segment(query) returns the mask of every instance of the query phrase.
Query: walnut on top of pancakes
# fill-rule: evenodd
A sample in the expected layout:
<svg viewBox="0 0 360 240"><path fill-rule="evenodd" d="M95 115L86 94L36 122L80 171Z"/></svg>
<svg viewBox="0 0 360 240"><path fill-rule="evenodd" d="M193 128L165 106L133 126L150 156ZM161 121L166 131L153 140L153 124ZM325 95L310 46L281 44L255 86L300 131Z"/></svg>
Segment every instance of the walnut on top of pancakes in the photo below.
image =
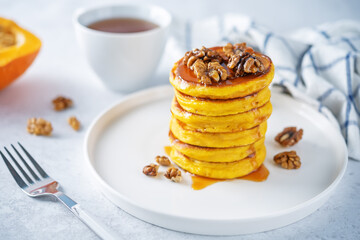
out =
<svg viewBox="0 0 360 240"><path fill-rule="evenodd" d="M254 74L265 71L265 69L263 62L254 54L254 50L250 47L246 47L246 43L233 44L229 43L222 48L224 55L220 55L217 51L204 47L186 52L182 62L193 71L200 82L207 85L211 85L214 82L224 81L229 78L243 77L250 74ZM229 71L225 68L225 64L229 70Z"/></svg>
<svg viewBox="0 0 360 240"><path fill-rule="evenodd" d="M224 59L220 55L219 53L213 50L209 49L205 47L200 48L202 49L195 49L191 51L187 51L183 59L183 63L189 68L194 71L195 74L200 81L205 84L210 84L214 81L226 80L228 76L226 69L221 65Z"/></svg>

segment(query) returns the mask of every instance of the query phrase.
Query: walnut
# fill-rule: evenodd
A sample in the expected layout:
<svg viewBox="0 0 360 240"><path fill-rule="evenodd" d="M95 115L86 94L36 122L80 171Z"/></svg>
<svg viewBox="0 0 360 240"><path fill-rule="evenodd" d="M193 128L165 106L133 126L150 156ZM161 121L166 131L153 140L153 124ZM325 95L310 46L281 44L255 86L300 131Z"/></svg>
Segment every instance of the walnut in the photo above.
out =
<svg viewBox="0 0 360 240"><path fill-rule="evenodd" d="M173 181L174 182L180 182L182 179L181 175L181 171L179 169L172 167L168 169L164 175L167 178Z"/></svg>
<svg viewBox="0 0 360 240"><path fill-rule="evenodd" d="M253 74L259 72L264 71L264 66L257 56L254 55L254 51L251 47L247 47L245 43L241 43L233 45L229 43L223 47L223 51L228 58L228 62L227 65L229 69L235 69L235 77L244 76L248 74Z"/></svg>
<svg viewBox="0 0 360 240"><path fill-rule="evenodd" d="M143 169L143 173L148 176L157 176L158 172L159 165L153 164L152 164L145 166Z"/></svg>
<svg viewBox="0 0 360 240"><path fill-rule="evenodd" d="M233 54L234 53L233 46L231 43L227 43L223 48L223 51L227 57L231 57Z"/></svg>
<svg viewBox="0 0 360 240"><path fill-rule="evenodd" d="M72 106L73 104L72 100L68 98L62 97L64 96L60 96L58 97L52 101L52 102L54 106L54 110L59 111L63 110Z"/></svg>
<svg viewBox="0 0 360 240"><path fill-rule="evenodd" d="M237 54L232 54L234 55L230 56L230 58L228 62L228 65L227 66L231 69L232 69L237 66L237 65L239 62L241 58L240 53L239 55Z"/></svg>
<svg viewBox="0 0 360 240"><path fill-rule="evenodd" d="M303 129L299 129L298 132L296 127L287 127L275 137L275 141L276 141L280 144L285 147L292 146L294 145L302 139L303 133Z"/></svg>
<svg viewBox="0 0 360 240"><path fill-rule="evenodd" d="M155 158L156 162L162 166L169 166L171 163L168 157L164 156L156 156Z"/></svg>
<svg viewBox="0 0 360 240"><path fill-rule="evenodd" d="M253 59L255 60L254 63L255 67L259 68L258 69L258 71L262 72L263 70L264 72L265 68L264 66L258 58Z"/></svg>
<svg viewBox="0 0 360 240"><path fill-rule="evenodd" d="M43 135L47 136L51 135L51 133L53 129L51 123L47 121L42 118L31 118L28 120L27 127L27 131L31 134L39 135Z"/></svg>
<svg viewBox="0 0 360 240"><path fill-rule="evenodd" d="M0 49L6 48L14 45L17 43L16 39L16 35L8 28L10 27L0 25Z"/></svg>
<svg viewBox="0 0 360 240"><path fill-rule="evenodd" d="M212 84L211 78L215 81L226 80L227 76L227 72L225 68L220 64L223 60L219 53L213 50L203 47L200 49L195 49L186 53L183 59L183 63L189 68L194 71L195 74L202 84Z"/></svg>
<svg viewBox="0 0 360 240"><path fill-rule="evenodd" d="M209 62L208 65L208 75L214 80L218 82L221 80L223 81L226 80L227 76L227 72L225 68L222 66L221 66L219 62Z"/></svg>
<svg viewBox="0 0 360 240"><path fill-rule="evenodd" d="M212 83L210 78L208 77L206 71L207 73L207 67L203 61L199 59L197 59L195 63L192 66L193 69L195 74L200 81L205 84L210 84Z"/></svg>
<svg viewBox="0 0 360 240"><path fill-rule="evenodd" d="M75 116L71 116L73 117L68 118L68 122L71 127L76 131L78 131L80 128L80 123L76 117Z"/></svg>
<svg viewBox="0 0 360 240"><path fill-rule="evenodd" d="M222 62L222 59L218 52L215 51L207 48L203 46L201 49L197 49L197 48L191 51L186 52L184 58L183 57L183 62L187 67L191 68L191 67L196 60L199 59L203 60L205 62L215 61Z"/></svg>
<svg viewBox="0 0 360 240"><path fill-rule="evenodd" d="M287 169L297 169L301 167L301 163L300 158L297 154L296 151L292 151L288 152L283 152L278 154L274 156L274 159L275 163L282 165L280 166Z"/></svg>
<svg viewBox="0 0 360 240"><path fill-rule="evenodd" d="M253 58L248 58L244 65L244 71L250 73L256 73L258 70L256 66L255 65L255 59Z"/></svg>
<svg viewBox="0 0 360 240"><path fill-rule="evenodd" d="M193 65L191 67L194 71L195 74L200 81L204 84L210 84L212 83L211 79L212 79L217 82L221 80L226 80L227 76L227 72L225 68L221 66L219 62L209 62L207 66L204 62L203 60L197 59Z"/></svg>

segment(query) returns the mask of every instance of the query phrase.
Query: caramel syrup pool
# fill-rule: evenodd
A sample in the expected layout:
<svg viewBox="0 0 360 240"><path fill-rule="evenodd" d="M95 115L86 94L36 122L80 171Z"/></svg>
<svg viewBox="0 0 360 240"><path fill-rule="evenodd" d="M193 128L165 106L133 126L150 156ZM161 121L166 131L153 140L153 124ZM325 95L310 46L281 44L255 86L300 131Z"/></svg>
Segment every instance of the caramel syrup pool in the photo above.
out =
<svg viewBox="0 0 360 240"><path fill-rule="evenodd" d="M192 175L192 188L195 190L200 190L218 182L228 181L230 180L219 179L215 179L204 177L194 175L193 177ZM269 170L262 164L258 169L249 174L242 177L236 178L237 179L247 180L256 182L260 182L264 181L268 178L269 174Z"/></svg>

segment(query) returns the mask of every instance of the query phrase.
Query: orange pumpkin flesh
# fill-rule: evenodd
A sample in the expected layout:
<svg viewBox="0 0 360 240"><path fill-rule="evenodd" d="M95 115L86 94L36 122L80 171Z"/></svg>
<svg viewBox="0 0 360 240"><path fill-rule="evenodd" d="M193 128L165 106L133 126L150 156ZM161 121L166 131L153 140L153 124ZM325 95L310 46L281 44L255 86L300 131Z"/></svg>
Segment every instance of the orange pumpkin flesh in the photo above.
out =
<svg viewBox="0 0 360 240"><path fill-rule="evenodd" d="M14 22L8 19L0 18L0 26L5 26L10 29L16 38L16 44L5 48L0 49L0 90L6 87L24 73L26 70L32 63L36 57L39 51L41 46L41 42L36 36L24 29L20 27Z"/></svg>

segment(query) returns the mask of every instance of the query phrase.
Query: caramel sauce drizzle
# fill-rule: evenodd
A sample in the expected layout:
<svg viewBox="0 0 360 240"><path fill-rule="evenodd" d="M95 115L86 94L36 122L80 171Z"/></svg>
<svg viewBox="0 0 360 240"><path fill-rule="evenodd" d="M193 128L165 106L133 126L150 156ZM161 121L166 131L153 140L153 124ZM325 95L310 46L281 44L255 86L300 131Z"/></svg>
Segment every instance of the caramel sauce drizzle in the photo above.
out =
<svg viewBox="0 0 360 240"><path fill-rule="evenodd" d="M200 190L218 182L228 181L232 181L230 180L220 179L216 179L198 176L194 175L193 177L192 175L192 188L195 190ZM237 179L252 181L256 182L260 182L264 181L268 178L269 174L269 170L262 164L258 169L254 171L249 174L242 177L236 178Z"/></svg>

